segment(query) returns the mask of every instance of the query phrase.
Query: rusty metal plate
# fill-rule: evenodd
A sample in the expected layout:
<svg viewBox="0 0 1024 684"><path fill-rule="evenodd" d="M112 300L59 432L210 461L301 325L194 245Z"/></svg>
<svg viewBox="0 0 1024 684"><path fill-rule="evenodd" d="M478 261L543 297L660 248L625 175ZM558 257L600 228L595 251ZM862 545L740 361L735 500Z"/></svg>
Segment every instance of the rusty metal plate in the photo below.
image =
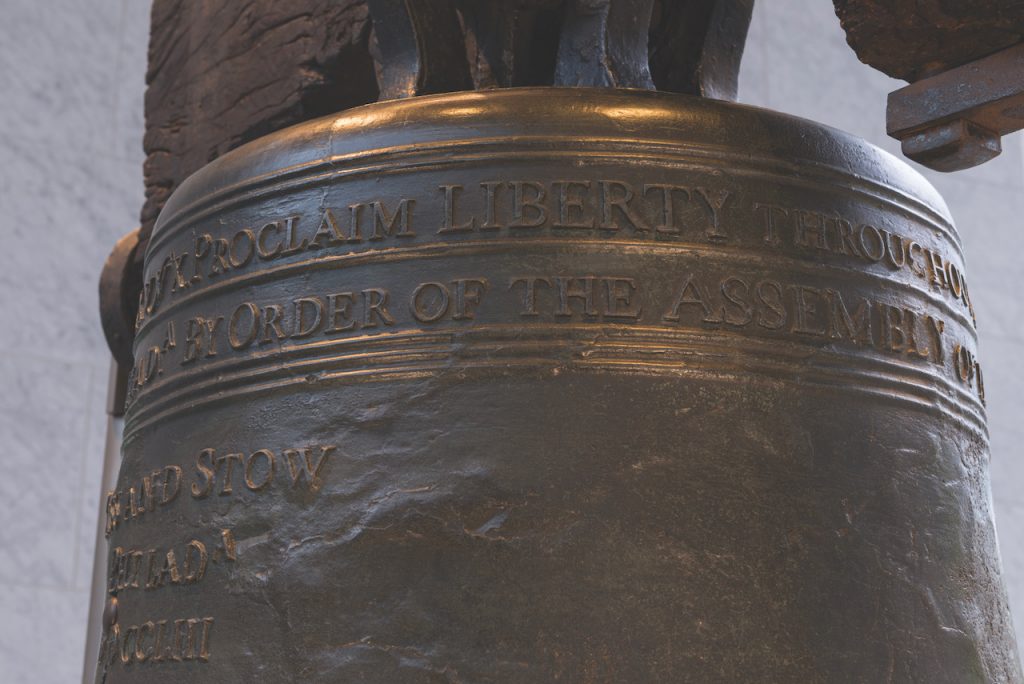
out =
<svg viewBox="0 0 1024 684"><path fill-rule="evenodd" d="M772 112L678 95L603 90L513 89L374 104L280 132L225 155L186 181L167 203L148 247L119 487L107 499L110 598L99 675L104 682L662 682L1019 681L1020 673L991 521L982 372L975 353L975 324L960 245L943 202L925 181L896 159L840 132Z"/></svg>

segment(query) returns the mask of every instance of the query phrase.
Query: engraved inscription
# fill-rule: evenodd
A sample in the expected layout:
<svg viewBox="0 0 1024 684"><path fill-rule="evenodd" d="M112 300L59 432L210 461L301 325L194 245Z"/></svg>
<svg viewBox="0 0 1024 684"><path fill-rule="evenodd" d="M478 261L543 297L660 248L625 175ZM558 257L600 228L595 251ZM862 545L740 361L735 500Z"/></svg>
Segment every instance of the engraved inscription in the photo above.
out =
<svg viewBox="0 0 1024 684"><path fill-rule="evenodd" d="M222 238L211 231L193 227L191 245L171 249L163 260L148 271L140 297L136 327L161 308L165 301L197 285L255 265L311 251L350 251L358 247L379 247L417 242L421 236L516 236L541 234L611 238L624 234L635 239L696 239L718 243L731 238L725 214L734 197L732 190L720 187L581 178L546 181L532 180L487 180L474 185L442 184L418 197L364 199L339 206L326 207L314 214L272 217L230 229ZM422 214L429 223L422 231L414 225Z"/></svg>
<svg viewBox="0 0 1024 684"><path fill-rule="evenodd" d="M337 446L328 444L271 450L265 448L243 451L210 448L201 449L194 459L192 471L186 473L180 465L170 465L143 477L140 482L108 494L107 517L108 534L125 522L144 520L143 515L182 501L181 492L186 490L194 502L212 497L216 501L244 492L260 493L271 489L279 483L290 492L316 494L322 488L329 458ZM216 564L237 562L239 549L230 528L221 528L213 535L196 535L177 543L137 547L113 546L108 566L107 591L113 601L173 587L187 587L201 583ZM213 617L152 620L126 626L118 623L114 610L114 622L106 630L100 659L108 665L130 666L210 661Z"/></svg>
<svg viewBox="0 0 1024 684"><path fill-rule="evenodd" d="M332 337L367 329L423 329L439 325L509 323L515 320L575 322L589 324L640 324L668 329L728 329L750 335L873 349L877 352L941 366L980 392L980 370L974 358L961 357L956 368L950 367L952 343L947 341L947 319L923 304L861 295L845 288L705 271L682 274L667 288L663 277L652 282L622 274L518 273L501 282L481 275L409 284L406 292L385 288L370 288L326 295L309 293L283 305L244 302L236 307L225 322L211 315L193 316L180 327L192 332L180 346L172 338L174 323L169 323L160 356L175 352L182 366L217 358L222 354L321 336ZM209 450L199 457L199 480L191 484L193 496L228 495L241 486L256 491L267 486L287 461L275 454L216 454ZM119 500L129 519L153 508L144 486L121 494ZM140 375L133 377L135 387L141 387L148 379ZM407 307L392 305L405 299Z"/></svg>
<svg viewBox="0 0 1024 684"><path fill-rule="evenodd" d="M346 292L300 297L287 304L272 304L259 306L251 302L243 302L232 311L226 326L227 340L231 348L237 351L247 348L254 344L260 345L290 339L302 339L318 333L334 334L393 325L395 320L390 311L390 293L385 289L371 288L356 292ZM216 327L208 328L206 340L207 357L216 355L215 339ZM195 360L196 355L187 360Z"/></svg>
<svg viewBox="0 0 1024 684"><path fill-rule="evenodd" d="M106 517L105 529L107 536L122 522L137 519L149 513L153 513L171 504L178 496L181 489L182 469L176 465L169 465L162 469L154 471L137 482L107 494L105 507Z"/></svg>
<svg viewBox="0 0 1024 684"><path fill-rule="evenodd" d="M402 198L392 204L383 200L353 203L342 213L330 207L324 210L315 226L298 214L261 222L259 227L242 226L228 237L216 237L210 232L196 232L191 250L181 253L171 252L146 278L140 296L137 324L156 311L165 299L196 284L245 267L256 261L266 261L291 256L306 250L416 236L411 227L413 198Z"/></svg>
<svg viewBox="0 0 1024 684"><path fill-rule="evenodd" d="M193 618L150 620L137 625L123 626L115 622L107 631L101 647L100 661L109 665L120 664L124 666L169 664L192 662L207 663L211 657L211 639L215 619L211 617L197 617Z"/></svg>
<svg viewBox="0 0 1024 684"><path fill-rule="evenodd" d="M108 568L108 592L112 594L132 589L156 590L166 586L196 584L205 577L209 564L236 560L234 540L230 530L224 528L214 543L194 538L183 544L167 548L150 548L146 549L113 547Z"/></svg>
<svg viewBox="0 0 1024 684"><path fill-rule="evenodd" d="M455 184L439 186L443 197L442 221L437 233L495 232L505 229L532 229L546 226L556 229L595 230L637 233L680 234L686 225L699 224L707 239L726 239L727 235L722 229L721 211L731 194L729 190L704 187L646 183L636 184L620 180L601 180L568 179L548 181L519 180L511 181L483 181L476 188Z"/></svg>
<svg viewBox="0 0 1024 684"><path fill-rule="evenodd" d="M510 278L509 290L518 290L522 297L522 306L519 313L524 317L535 317L539 315L538 298L543 290L551 296L545 303L554 316L569 319L578 314L584 317L626 321L637 321L643 309L638 296L639 287L635 279L624 277L612 277L555 275L551 276L522 276Z"/></svg>
<svg viewBox="0 0 1024 684"><path fill-rule="evenodd" d="M804 250L813 250L846 256L873 263L882 263L894 270L905 270L927 283L930 288L944 292L961 302L974 319L974 313L964 276L952 261L912 239L866 223L857 224L842 217L804 209L792 208L759 202L754 204L755 219L762 232L764 243L773 247L789 246Z"/></svg>
<svg viewBox="0 0 1024 684"><path fill-rule="evenodd" d="M270 486L275 480L275 472L282 470L291 488L302 488L315 493L321 488L328 456L337 448L333 445L323 445L316 447L304 447L282 450L279 454L265 448L248 453L219 453L213 448L202 449L197 455L194 462L195 474L189 490L193 499L204 499L215 494L219 496L230 496L243 488L253 492L259 492Z"/></svg>
<svg viewBox="0 0 1024 684"><path fill-rule="evenodd" d="M285 448L276 450L263 448L247 452L235 452L209 448L201 449L194 458L188 473L180 465L169 465L143 477L140 481L107 493L105 511L107 536L122 525L139 521L172 506L184 490L195 500L205 499L211 495L228 496L246 491L262 492L280 484L288 489L316 493L322 487L330 455L337 449L334 444ZM114 559L111 568L119 567L120 583L135 586L140 572L152 570L140 565L143 556L160 556L158 550L122 550L123 557ZM188 555L173 549L162 551L164 559L174 557L165 574L171 577L184 577L179 560ZM233 561L234 543L229 530L223 530L220 542L222 553ZM207 543L194 550L205 555Z"/></svg>
<svg viewBox="0 0 1024 684"><path fill-rule="evenodd" d="M475 308L480 305L489 284L485 278L465 278L455 280L450 283L432 282L421 283L413 291L410 298L410 311L414 319L421 323L433 323L449 317L456 321L473 319Z"/></svg>
<svg viewBox="0 0 1024 684"><path fill-rule="evenodd" d="M964 385L974 390L982 402L985 403L985 391L981 366L973 352L963 345L958 344L954 347L953 356L955 376Z"/></svg>
<svg viewBox="0 0 1024 684"><path fill-rule="evenodd" d="M819 288L770 280L753 281L731 276L714 281L691 275L685 277L672 303L662 318L664 322L719 325L742 328L752 325L767 331L776 331L802 337L846 342L858 346L870 346L879 351L929 360L938 365L944 362L943 336L946 322L930 314L918 312L906 306L896 306L862 297L852 298L833 288Z"/></svg>
<svg viewBox="0 0 1024 684"><path fill-rule="evenodd" d="M295 255L296 265L281 265L281 278L291 278L322 257L347 257L317 267L345 279L336 290L288 289L288 299L261 301L248 294L248 278L239 275L214 294L217 308L168 313L161 330L146 328L129 383L129 403L144 388L202 365L235 368L225 357L303 346L316 363L317 348L356 349L379 333L405 334L471 325L478 328L534 323L637 325L664 330L718 330L805 344L857 348L944 368L944 374L983 397L980 365L958 341L962 324L975 320L967 283L956 261L938 250L942 231L909 213L876 214L871 208L823 211L778 200L764 201L729 187L717 175L675 183L568 175L555 179L489 179L478 182L432 182L393 198L357 196L341 199L335 190L312 211L209 226L196 225L175 235L163 259L149 273L137 324L141 326L171 296L232 273ZM556 265L505 273L475 267L471 273L433 271L436 259L450 255L432 247L465 242L458 255L479 255L480 265L499 252L536 249L552 239L586 241L586 259L612 255L598 240L613 240L633 258L652 261L637 272L566 271ZM204 497L267 487L284 472L280 453L270 462L261 456L217 453L218 462L203 463L195 487ZM376 287L346 278L377 258L415 263L422 277L404 281L401 268L379 270ZM111 519L133 519L160 506L147 500L140 485L115 497ZM867 282L878 282L880 266L893 273L892 285L866 293L853 284L856 270L867 270ZM820 266L831 261L853 262L833 284ZM344 353L347 364L374 363L375 354ZM632 243L659 243L659 249L637 255ZM667 280L653 269L686 268ZM785 281L767 274L795 267ZM483 243L492 238L504 238L497 252ZM685 263L668 264L677 245Z"/></svg>

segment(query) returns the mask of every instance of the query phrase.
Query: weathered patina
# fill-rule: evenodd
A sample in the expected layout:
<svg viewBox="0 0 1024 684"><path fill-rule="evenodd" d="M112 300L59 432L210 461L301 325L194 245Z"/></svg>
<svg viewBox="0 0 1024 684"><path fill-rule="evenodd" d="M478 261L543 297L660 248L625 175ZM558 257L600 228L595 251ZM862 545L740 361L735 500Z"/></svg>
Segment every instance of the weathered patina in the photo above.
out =
<svg viewBox="0 0 1024 684"><path fill-rule="evenodd" d="M652 92L548 88L423 97L370 105L288 129L229 153L189 179L170 199L149 242L120 486L108 499L111 616L100 669L101 681L347 681L388 682L1019 681L1020 675L991 522L981 369L975 357L975 322L958 239L940 197L903 163L848 135L780 114L701 98Z"/></svg>
<svg viewBox="0 0 1024 684"><path fill-rule="evenodd" d="M373 30L362 3L351 1L256 25L278 43L327 14L344 19L343 49L360 52L358 77L334 101L384 100L277 131L223 155L177 186L157 220L117 248L105 274L104 318L120 359L134 336L121 474L104 507L110 548L99 682L748 682L1020 682L1021 676L991 520L982 368L976 356L976 323L959 239L941 197L907 165L849 135L810 122L732 103L752 2L369 0ZM285 98L258 117L260 126L294 116L331 77L318 67L307 83L282 67ZM142 289L133 331L125 319L127 293ZM379 89L366 87L367 54L376 60ZM142 284L127 270L145 255ZM162 202L175 179L151 197L150 209Z"/></svg>

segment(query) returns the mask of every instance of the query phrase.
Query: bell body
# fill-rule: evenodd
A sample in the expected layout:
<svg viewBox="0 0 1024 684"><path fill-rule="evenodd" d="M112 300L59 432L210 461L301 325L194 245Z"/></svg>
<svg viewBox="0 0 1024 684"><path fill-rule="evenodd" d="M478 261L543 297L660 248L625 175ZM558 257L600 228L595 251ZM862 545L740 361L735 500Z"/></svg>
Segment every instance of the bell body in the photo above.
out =
<svg viewBox="0 0 1024 684"><path fill-rule="evenodd" d="M991 516L982 374L960 244L943 202L925 181L896 159L840 132L769 111L682 96L609 90L525 89L431 97L372 105L282 131L223 156L179 187L160 217L149 249L119 487L107 500L110 599L100 672L102 682L246 681L473 682L988 682L1021 681Z"/></svg>

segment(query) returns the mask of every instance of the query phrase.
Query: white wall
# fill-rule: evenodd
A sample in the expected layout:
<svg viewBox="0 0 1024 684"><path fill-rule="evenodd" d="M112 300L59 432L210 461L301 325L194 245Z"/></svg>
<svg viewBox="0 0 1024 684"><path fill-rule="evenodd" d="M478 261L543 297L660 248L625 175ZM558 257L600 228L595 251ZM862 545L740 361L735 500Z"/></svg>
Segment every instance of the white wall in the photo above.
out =
<svg viewBox="0 0 1024 684"><path fill-rule="evenodd" d="M101 265L115 239L135 226L142 199L142 105L148 29L148 3L144 0L3 0L0 20L0 217L4 246L0 253L0 350L0 433L5 445L0 486L0 681L67 684L80 677L102 455L108 356L98 327L96 282ZM1024 310L1010 286L1024 271L1017 261L1024 252L1024 156L1019 134L1004 140L1004 156L983 167L951 176L927 174L946 197L965 241L973 299L978 314L992 437L994 495L1006 574L1020 634L1024 635L1024 468L1017 455L1024 432L1014 395L1024 389ZM899 85L858 62L848 47L828 0L759 0L742 75L740 100L830 123L898 153L898 144L884 135L885 95Z"/></svg>
<svg viewBox="0 0 1024 684"><path fill-rule="evenodd" d="M4 448L0 462L0 682L50 684L80 682L103 449L108 355L98 324L97 276L114 240L135 227L143 198L142 105L148 36L148 3L144 0L3 0L0 10L0 265L0 434Z"/></svg>

